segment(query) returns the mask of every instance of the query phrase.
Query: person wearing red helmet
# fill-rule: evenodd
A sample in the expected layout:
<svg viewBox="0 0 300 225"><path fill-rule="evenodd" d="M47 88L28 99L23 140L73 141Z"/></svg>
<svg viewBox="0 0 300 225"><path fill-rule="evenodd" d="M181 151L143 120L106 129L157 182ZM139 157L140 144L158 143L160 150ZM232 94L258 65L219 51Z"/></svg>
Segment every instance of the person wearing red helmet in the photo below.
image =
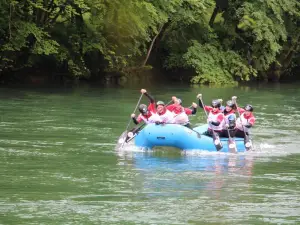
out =
<svg viewBox="0 0 300 225"><path fill-rule="evenodd" d="M213 132L214 130L216 134L220 135L221 131L222 132L224 120L224 115L221 110L220 107L221 107L221 103L219 99L213 100L212 101L211 106L206 106L202 104L202 100L197 95L197 97L199 100L199 107L204 109L205 111L209 113L208 116L207 123L208 121L208 127L207 134L211 136L213 136Z"/></svg>

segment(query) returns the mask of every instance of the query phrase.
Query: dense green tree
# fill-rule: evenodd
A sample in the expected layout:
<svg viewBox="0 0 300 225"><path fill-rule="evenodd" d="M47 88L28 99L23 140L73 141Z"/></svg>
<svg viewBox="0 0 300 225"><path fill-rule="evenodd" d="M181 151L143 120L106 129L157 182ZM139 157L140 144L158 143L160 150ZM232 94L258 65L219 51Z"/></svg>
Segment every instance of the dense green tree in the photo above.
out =
<svg viewBox="0 0 300 225"><path fill-rule="evenodd" d="M254 79L271 80L276 81L289 75L294 68L299 67L300 39L300 4L298 0L231 0L225 1L203 0L64 0L0 0L0 74L16 71L24 71L30 67L32 71L40 69L44 71L66 73L78 77L100 76L106 73L116 72L129 75L144 68L149 68L149 58L156 58L159 63L154 66L160 66L171 73L176 72L189 71L192 83L214 83L223 84Z"/></svg>
<svg viewBox="0 0 300 225"><path fill-rule="evenodd" d="M167 49L172 49L166 63L167 68L194 68L197 75L191 80L192 82L209 83L229 83L238 80L249 80L259 74L260 78L267 79L277 78L292 65L293 57L299 49L299 11L299 2L279 0L275 1L229 1L227 7L217 11L219 15L214 15L214 19L206 20L197 20L186 28L181 30L179 25L175 29L175 33L181 33L183 38L176 38L176 40L183 40L175 50L174 40L170 39L171 45ZM212 8L209 9L204 13L211 12ZM190 46L186 49L187 42ZM211 14L216 14L215 11Z"/></svg>

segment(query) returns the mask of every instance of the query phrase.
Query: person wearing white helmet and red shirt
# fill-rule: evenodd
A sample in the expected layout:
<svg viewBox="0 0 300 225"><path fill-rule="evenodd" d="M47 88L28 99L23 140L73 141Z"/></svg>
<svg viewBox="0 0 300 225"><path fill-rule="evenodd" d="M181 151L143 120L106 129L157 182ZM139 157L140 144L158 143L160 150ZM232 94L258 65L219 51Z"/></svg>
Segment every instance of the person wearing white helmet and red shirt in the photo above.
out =
<svg viewBox="0 0 300 225"><path fill-rule="evenodd" d="M156 104L156 112L159 117L160 117L161 121L161 123L173 123L174 119L174 114L168 110L163 101L157 101Z"/></svg>
<svg viewBox="0 0 300 225"><path fill-rule="evenodd" d="M192 127L190 126L190 122L188 116L189 115L196 114L197 110L197 105L196 103L192 103L192 109L188 108L184 108L182 105L182 101L174 96L172 98L173 104L167 106L167 109L174 114L174 118L173 122L176 124L180 124L188 127Z"/></svg>
<svg viewBox="0 0 300 225"><path fill-rule="evenodd" d="M168 110L175 113L176 114L178 114L184 111L187 115L192 115L196 114L197 110L197 104L193 102L191 107L190 108L186 108L182 106L182 100L174 96L172 98L173 104L172 104L168 106L167 107Z"/></svg>
<svg viewBox="0 0 300 225"><path fill-rule="evenodd" d="M238 112L239 112L240 116L236 121L235 137L240 137L244 138L246 132L246 135L249 135L249 129L253 126L255 122L255 118L253 114L253 110L254 110L253 106L249 104L248 104L243 108L237 107ZM235 103L237 97L235 96L232 97L232 98Z"/></svg>
<svg viewBox="0 0 300 225"><path fill-rule="evenodd" d="M215 131L215 134L220 135L221 131L222 132L224 120L224 113L223 115L221 108L220 110L221 105L221 101L218 99L212 100L211 106L206 106L202 104L202 95L199 94L197 97L199 100L199 107L204 109L208 114L209 112L207 122L208 120L208 127L207 134L211 136L213 136L213 131Z"/></svg>

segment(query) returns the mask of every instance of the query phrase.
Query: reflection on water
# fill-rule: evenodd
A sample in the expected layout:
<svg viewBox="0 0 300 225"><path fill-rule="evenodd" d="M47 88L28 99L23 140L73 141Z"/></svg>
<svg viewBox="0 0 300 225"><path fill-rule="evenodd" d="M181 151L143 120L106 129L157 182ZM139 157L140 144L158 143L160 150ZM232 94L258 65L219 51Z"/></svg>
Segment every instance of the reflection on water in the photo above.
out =
<svg viewBox="0 0 300 225"><path fill-rule="evenodd" d="M149 195L166 195L164 190L168 190L170 196L174 195L178 196L182 194L184 196L188 190L196 195L201 191L209 192L216 196L221 194L221 192L227 191L229 186L242 185L244 190L250 187L250 182L252 174L255 156L252 153L242 154L210 153L212 152L196 151L185 152L175 151L154 151L136 152L122 151L118 151L119 159L119 164L130 166L139 171L141 177L143 177L143 185ZM141 182L140 177L137 182Z"/></svg>
<svg viewBox="0 0 300 225"><path fill-rule="evenodd" d="M204 152L184 152L172 151L147 151L143 152L133 151L118 151L118 164L124 168L136 171L133 181L133 187L138 187L138 193L147 199L146 210L150 213L155 214L162 222L166 218L159 212L162 210L167 213L176 213L177 217L167 219L168 223L187 223L193 221L200 221L208 223L232 223L233 217L236 224L257 224L267 222L273 224L294 224L300 221L296 214L300 207L298 199L300 192L299 186L295 185L300 181L300 173L286 173L290 171L289 166L280 169L277 165L290 165L291 156L283 162L282 156L276 156L271 161L270 154L261 154L254 152L248 152L244 154L232 154ZM266 153L268 148L263 148ZM164 209L169 208L173 210Z"/></svg>

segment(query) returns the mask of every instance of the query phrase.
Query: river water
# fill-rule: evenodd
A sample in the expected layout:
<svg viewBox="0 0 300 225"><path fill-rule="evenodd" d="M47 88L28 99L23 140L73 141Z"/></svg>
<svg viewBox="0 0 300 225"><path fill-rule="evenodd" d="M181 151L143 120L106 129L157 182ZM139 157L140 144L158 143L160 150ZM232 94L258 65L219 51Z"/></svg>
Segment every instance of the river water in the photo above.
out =
<svg viewBox="0 0 300 225"><path fill-rule="evenodd" d="M133 86L104 88L83 86L74 88L44 88L36 89L0 88L0 109L1 113L0 128L0 224L300 224L300 96L299 84L256 85L251 87L245 86L232 88L228 87L209 87L178 85L157 85L153 86L149 84L142 87ZM255 108L256 124L252 131L255 148L253 152L237 154L213 153L202 151L182 152L178 150L161 148L153 151L143 151L131 145L122 150L116 148L117 139L125 129L131 114L140 96L139 88L147 88L157 99L168 102L172 95L182 98L185 106L190 105L198 93L202 93L204 102L208 104L212 98L222 98L226 100L234 95L238 96L238 102L241 106L250 102ZM200 109L197 114L190 119L193 124L202 124L206 121L204 114ZM143 102L147 103L147 99L143 98Z"/></svg>

